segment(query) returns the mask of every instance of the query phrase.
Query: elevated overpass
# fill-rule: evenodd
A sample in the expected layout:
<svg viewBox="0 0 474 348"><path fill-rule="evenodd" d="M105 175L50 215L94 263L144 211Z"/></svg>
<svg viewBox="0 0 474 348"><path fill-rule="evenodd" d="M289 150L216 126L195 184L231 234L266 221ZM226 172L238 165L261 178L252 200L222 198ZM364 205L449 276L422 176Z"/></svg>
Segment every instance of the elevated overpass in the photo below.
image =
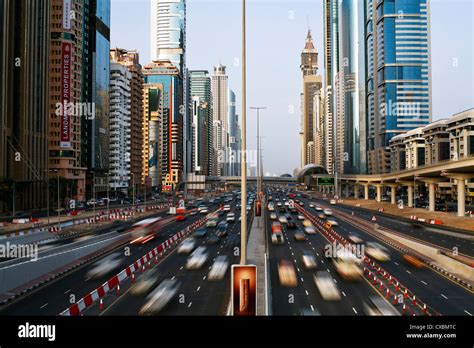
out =
<svg viewBox="0 0 474 348"><path fill-rule="evenodd" d="M347 189L350 185L354 185L354 194L355 198L359 198L359 186L364 186L364 199L369 200L369 186L376 187L376 201L381 202L382 187L391 187L391 203L396 205L396 191L397 187L407 187L408 199L408 207L413 207L414 191L414 186L420 183L424 183L428 185L429 199L429 211L435 211L435 200L436 186L443 182L448 182L452 179L455 180L457 194L458 216L465 216L465 210L466 180L474 178L474 156L454 160L448 160L429 165L419 166L401 171L393 172L385 174L367 175L362 174L354 175L341 175L341 186L345 185Z"/></svg>

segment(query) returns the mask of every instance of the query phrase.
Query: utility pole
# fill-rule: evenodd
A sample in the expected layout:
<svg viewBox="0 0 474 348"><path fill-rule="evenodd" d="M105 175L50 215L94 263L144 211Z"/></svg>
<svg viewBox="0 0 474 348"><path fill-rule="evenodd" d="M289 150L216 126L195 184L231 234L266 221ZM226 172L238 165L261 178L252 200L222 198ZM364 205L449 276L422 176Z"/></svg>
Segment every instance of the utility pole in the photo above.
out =
<svg viewBox="0 0 474 348"><path fill-rule="evenodd" d="M247 194L247 186L246 179L247 181L246 154L246 82L246 1L242 0L242 137L241 160L241 258L240 262L242 265L246 265L247 220L247 212L246 208Z"/></svg>
<svg viewBox="0 0 474 348"><path fill-rule="evenodd" d="M257 110L257 192L259 196L262 189L261 166L261 162L260 155L261 152L260 145L259 122L259 111L264 109L265 111L266 107L250 107L250 109L255 110Z"/></svg>

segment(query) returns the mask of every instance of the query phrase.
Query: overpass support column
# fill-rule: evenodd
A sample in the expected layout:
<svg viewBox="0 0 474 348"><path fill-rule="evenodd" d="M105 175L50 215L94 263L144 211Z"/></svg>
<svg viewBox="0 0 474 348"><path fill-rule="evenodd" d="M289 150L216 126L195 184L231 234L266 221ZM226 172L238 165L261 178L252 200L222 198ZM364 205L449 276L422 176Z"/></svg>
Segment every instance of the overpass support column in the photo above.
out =
<svg viewBox="0 0 474 348"><path fill-rule="evenodd" d="M364 200L368 200L369 198L369 186L368 184L364 184Z"/></svg>
<svg viewBox="0 0 474 348"><path fill-rule="evenodd" d="M436 184L440 182L441 180L437 178L416 178L419 180L428 184L428 188L429 192L428 191L429 205L429 211L434 213L435 209L435 200Z"/></svg>
<svg viewBox="0 0 474 348"><path fill-rule="evenodd" d="M346 182L345 189L345 197L348 198L349 196L349 182Z"/></svg>
<svg viewBox="0 0 474 348"><path fill-rule="evenodd" d="M457 205L458 210L457 212L457 216L461 217L465 216L465 199L466 189L465 180L472 178L474 178L474 174L460 173L456 173L442 172L441 175L442 176L454 179L457 181Z"/></svg>
<svg viewBox="0 0 474 348"><path fill-rule="evenodd" d="M414 185L408 185L407 189L408 197L408 203L407 201L408 207L413 207Z"/></svg>
<svg viewBox="0 0 474 348"><path fill-rule="evenodd" d="M377 202L381 202L382 190L382 185L378 184L377 186L376 184L376 200Z"/></svg>
<svg viewBox="0 0 474 348"><path fill-rule="evenodd" d="M391 191L391 204L395 205L396 203L396 197L397 185L390 185Z"/></svg>
<svg viewBox="0 0 474 348"><path fill-rule="evenodd" d="M359 198L359 184L356 183L354 186L354 198L357 199Z"/></svg>

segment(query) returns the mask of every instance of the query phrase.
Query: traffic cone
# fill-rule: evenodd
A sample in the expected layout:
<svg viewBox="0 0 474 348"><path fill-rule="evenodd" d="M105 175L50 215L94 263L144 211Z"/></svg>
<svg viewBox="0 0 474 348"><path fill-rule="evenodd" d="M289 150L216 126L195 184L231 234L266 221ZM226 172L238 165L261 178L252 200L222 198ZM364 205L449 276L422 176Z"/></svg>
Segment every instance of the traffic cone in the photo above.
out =
<svg viewBox="0 0 474 348"><path fill-rule="evenodd" d="M395 290L398 291L399 289L399 284L397 281L396 284Z"/></svg>
<svg viewBox="0 0 474 348"><path fill-rule="evenodd" d="M99 304L100 310L103 310L104 306L103 304L103 300L101 299L100 298Z"/></svg>
<svg viewBox="0 0 474 348"><path fill-rule="evenodd" d="M406 288L404 294L404 299L407 299L408 297L408 292Z"/></svg>
<svg viewBox="0 0 474 348"><path fill-rule="evenodd" d="M377 279L374 275L373 282L374 286L377 282Z"/></svg>
<svg viewBox="0 0 474 348"><path fill-rule="evenodd" d="M380 285L379 290L383 290L383 285L382 281L380 281Z"/></svg>
<svg viewBox="0 0 474 348"><path fill-rule="evenodd" d="M425 314L427 313L427 307L425 303L423 306L422 312L424 313L422 314Z"/></svg>
<svg viewBox="0 0 474 348"><path fill-rule="evenodd" d="M136 282L135 281L135 276L136 275L132 274L132 283Z"/></svg>
<svg viewBox="0 0 474 348"><path fill-rule="evenodd" d="M386 297L387 299L390 298L390 291L387 287L386 293Z"/></svg>
<svg viewBox="0 0 474 348"><path fill-rule="evenodd" d="M120 285L117 285L117 295L121 294L120 293Z"/></svg>
<svg viewBox="0 0 474 348"><path fill-rule="evenodd" d="M416 296L414 295L412 300L412 304L415 305L416 303Z"/></svg>
<svg viewBox="0 0 474 348"><path fill-rule="evenodd" d="M398 296L394 295L393 305L397 305L397 297Z"/></svg>
<svg viewBox="0 0 474 348"><path fill-rule="evenodd" d="M143 264L142 269L142 273L146 272L145 271L145 267Z"/></svg>
<svg viewBox="0 0 474 348"><path fill-rule="evenodd" d="M152 268L151 267L151 264L149 260L148 265L148 269Z"/></svg>
<svg viewBox="0 0 474 348"><path fill-rule="evenodd" d="M158 256L155 256L155 263L158 263Z"/></svg>
<svg viewBox="0 0 474 348"><path fill-rule="evenodd" d="M403 304L402 313L402 314L406 314L406 304Z"/></svg>
<svg viewBox="0 0 474 348"><path fill-rule="evenodd" d="M392 284L392 276L389 276L389 284Z"/></svg>

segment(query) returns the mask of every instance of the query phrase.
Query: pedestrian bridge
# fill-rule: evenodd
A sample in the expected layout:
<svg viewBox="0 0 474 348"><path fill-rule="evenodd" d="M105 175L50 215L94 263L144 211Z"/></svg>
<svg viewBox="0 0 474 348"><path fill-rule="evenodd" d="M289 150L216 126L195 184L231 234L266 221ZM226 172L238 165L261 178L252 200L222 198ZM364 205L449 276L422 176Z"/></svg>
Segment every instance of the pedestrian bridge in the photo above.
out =
<svg viewBox="0 0 474 348"><path fill-rule="evenodd" d="M241 176L207 176L205 182L210 183L234 184L241 184ZM261 178L264 183L279 184L292 184L296 185L297 181L297 178L289 177L281 177L265 176ZM257 176L247 176L247 183L257 183Z"/></svg>

